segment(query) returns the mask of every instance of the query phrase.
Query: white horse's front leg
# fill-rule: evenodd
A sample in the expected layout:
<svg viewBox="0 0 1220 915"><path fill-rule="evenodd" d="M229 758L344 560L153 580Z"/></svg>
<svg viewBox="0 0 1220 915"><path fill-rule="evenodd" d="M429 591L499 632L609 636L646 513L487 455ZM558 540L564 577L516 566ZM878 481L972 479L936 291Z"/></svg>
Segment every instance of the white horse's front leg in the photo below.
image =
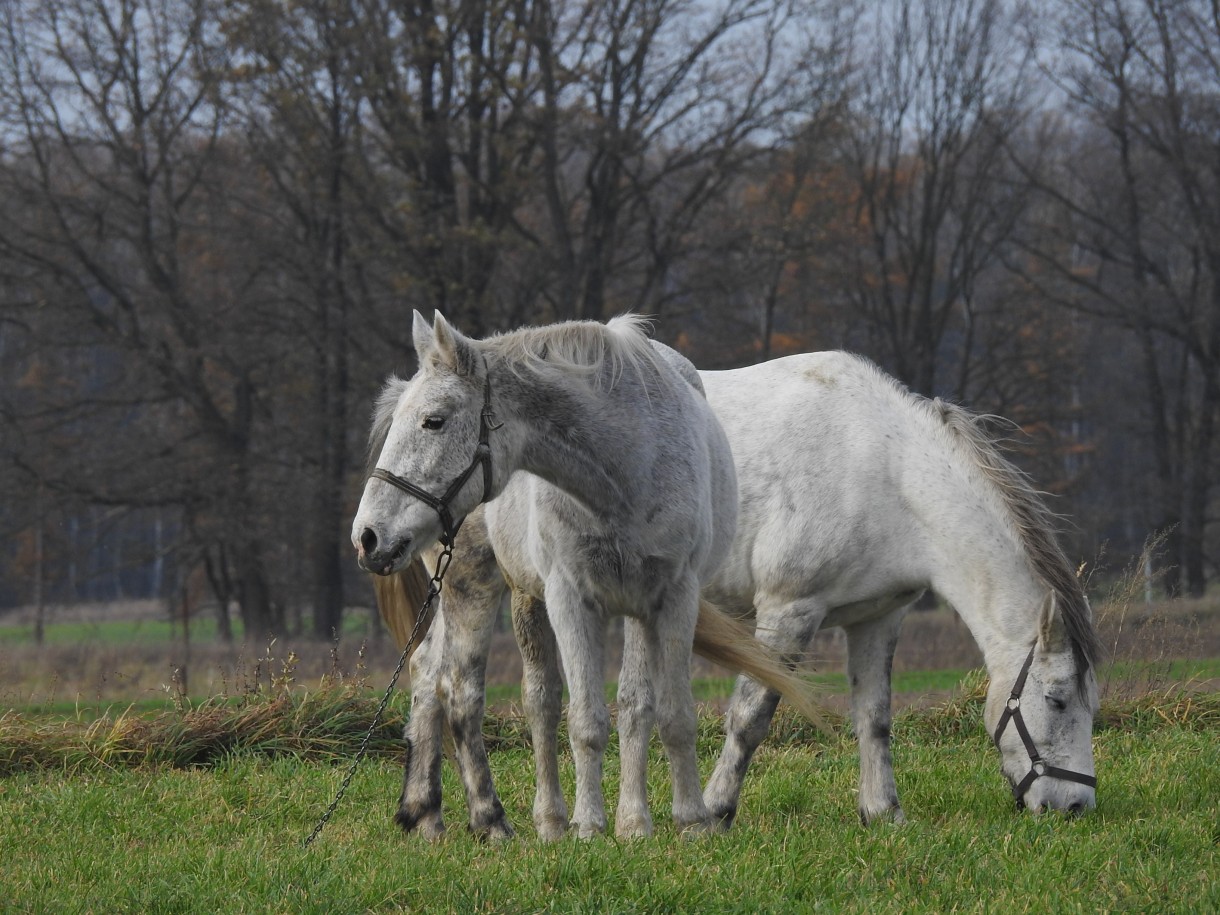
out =
<svg viewBox="0 0 1220 915"><path fill-rule="evenodd" d="M647 673L647 646L642 622L628 617L624 622L624 645L618 692L618 726L620 750L620 797L615 820L615 835L620 838L646 837L652 834L653 825L648 806L647 789L647 773L650 737L655 717L652 688Z"/></svg>
<svg viewBox="0 0 1220 915"><path fill-rule="evenodd" d="M439 839L445 830L441 809L442 706L437 695L440 657L442 652L444 621L439 609L432 626L412 656L410 664L411 688L411 707L410 716L404 729L404 781L395 821L408 833L416 830L427 839Z"/></svg>
<svg viewBox="0 0 1220 915"><path fill-rule="evenodd" d="M610 720L604 697L604 661L605 619L597 608L588 603L558 575L553 575L546 585L547 607L560 650L569 690L568 726L575 767L576 792L572 824L579 838L589 838L605 832L607 823L602 785L604 755L609 736Z"/></svg>
<svg viewBox="0 0 1220 915"><path fill-rule="evenodd" d="M698 583L693 579L673 585L661 611L643 629L646 638L649 674L654 686L658 729L670 764L673 793L673 818L679 830L706 830L711 823L703 797L697 765L696 744L697 722L690 677L692 646L698 611Z"/></svg>
<svg viewBox="0 0 1220 915"><path fill-rule="evenodd" d="M879 619L846 627L852 714L860 754L859 813L863 824L884 820L900 823L906 819L898 798L890 747L892 712L892 663L899 632L907 608L902 608Z"/></svg>
<svg viewBox="0 0 1220 915"><path fill-rule="evenodd" d="M547 841L557 840L567 832L568 814L559 779L558 760L558 727L562 709L562 684L556 640L544 604L522 591L514 590L512 594L512 616L514 631L523 659L522 695L525 712L530 726L536 773L536 791L533 809L533 819L539 837Z"/></svg>

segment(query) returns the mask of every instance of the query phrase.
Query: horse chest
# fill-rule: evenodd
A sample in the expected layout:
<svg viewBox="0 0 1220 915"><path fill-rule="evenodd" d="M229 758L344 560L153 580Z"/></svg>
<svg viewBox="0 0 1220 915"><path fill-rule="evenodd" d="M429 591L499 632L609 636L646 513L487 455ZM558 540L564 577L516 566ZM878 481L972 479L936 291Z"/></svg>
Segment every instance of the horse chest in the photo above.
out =
<svg viewBox="0 0 1220 915"><path fill-rule="evenodd" d="M661 605L663 595L684 566L682 557L664 555L651 543L618 535L613 524L605 523L569 499L557 499L554 490L537 480L535 486L544 490L547 498L538 498L538 491L513 484L503 497L488 506L489 534L499 561L513 585L540 599L547 599L547 581L562 580L584 596L590 611L607 616L625 615L646 618Z"/></svg>

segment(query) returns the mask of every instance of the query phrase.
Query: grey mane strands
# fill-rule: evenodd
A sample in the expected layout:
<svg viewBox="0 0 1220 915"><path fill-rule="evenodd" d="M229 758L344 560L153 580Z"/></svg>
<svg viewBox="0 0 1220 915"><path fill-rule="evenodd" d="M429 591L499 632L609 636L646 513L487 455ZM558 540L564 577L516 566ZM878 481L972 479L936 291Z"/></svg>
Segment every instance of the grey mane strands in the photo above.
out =
<svg viewBox="0 0 1220 915"><path fill-rule="evenodd" d="M366 481L374 468L384 446L390 430L396 406L408 384L407 380L391 375L387 380L374 404L366 457L364 476Z"/></svg>
<svg viewBox="0 0 1220 915"><path fill-rule="evenodd" d="M592 321L572 321L544 327L528 327L491 337L484 341L489 349L499 354L508 368L519 376L541 374L549 367L588 380L591 385L613 388L628 369L639 378L667 378L660 370L660 358L651 345L647 336L648 320L638 315L626 314L614 318L606 324Z"/></svg>
<svg viewBox="0 0 1220 915"><path fill-rule="evenodd" d="M606 324L590 321L526 328L488 338L484 344L501 354L512 371L519 375L530 373L536 375L549 366L589 379L591 383L598 384L607 360L612 364L608 387L613 387L628 367L640 377L667 378L659 369L661 358L650 342L646 332L651 323L640 315L626 314L614 318ZM364 475L366 480L375 466L389 433L395 409L409 381L392 375L384 385L373 407Z"/></svg>
<svg viewBox="0 0 1220 915"><path fill-rule="evenodd" d="M939 398L929 399L915 394L862 357L879 377L888 381L900 395L913 401L945 425L968 450L985 478L996 486L1034 571L1055 594L1076 663L1078 687L1083 688L1085 673L1100 660L1102 650L1100 640L1093 625L1090 607L1079 579L1056 539L1057 519L1032 486L1026 474L1004 457L994 439L986 430L983 417Z"/></svg>
<svg viewBox="0 0 1220 915"><path fill-rule="evenodd" d="M1100 660L1101 644L1092 621L1092 615L1080 581L1055 537L1056 517L1047 507L1022 471L1004 457L984 428L981 418L958 406L942 403L939 410L946 423L971 450L980 470L997 486L1010 513L1022 544L1035 571L1056 594L1057 602L1076 661L1078 682L1082 685L1085 672Z"/></svg>

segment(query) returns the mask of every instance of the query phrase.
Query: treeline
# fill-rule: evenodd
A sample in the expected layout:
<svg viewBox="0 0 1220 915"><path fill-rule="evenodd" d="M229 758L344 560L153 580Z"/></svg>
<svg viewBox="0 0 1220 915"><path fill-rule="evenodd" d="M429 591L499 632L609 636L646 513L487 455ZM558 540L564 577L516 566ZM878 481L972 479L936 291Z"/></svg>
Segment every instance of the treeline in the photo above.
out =
<svg viewBox="0 0 1220 915"><path fill-rule="evenodd" d="M1220 18L1208 0L1073 0L1035 5L984 0L795 3L775 0L46 0L0 4L0 604L157 595L190 606L238 607L245 632L259 637L304 627L329 637L346 603L366 601L346 536L362 473L368 406L387 372L411 373L410 309L440 309L468 333L635 310L656 316L657 334L711 369L801 350L842 347L866 353L917 390L1011 418L1021 461L1072 520L1066 534L1078 556L1122 559L1156 531L1169 532L1160 572L1168 590L1201 594L1214 570L1210 529L1220 384Z"/></svg>

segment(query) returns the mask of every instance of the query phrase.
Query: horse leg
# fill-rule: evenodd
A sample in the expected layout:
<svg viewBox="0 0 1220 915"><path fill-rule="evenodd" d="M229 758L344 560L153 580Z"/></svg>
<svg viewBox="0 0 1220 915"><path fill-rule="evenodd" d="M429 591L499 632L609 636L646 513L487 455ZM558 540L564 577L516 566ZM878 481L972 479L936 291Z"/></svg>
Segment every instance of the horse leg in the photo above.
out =
<svg viewBox="0 0 1220 915"><path fill-rule="evenodd" d="M504 583L497 569L495 578L489 582L471 580L463 590L455 588L446 596L444 638L437 692L453 737L455 759L463 785L469 813L469 828L476 836L496 840L512 838L513 832L494 786L482 730L485 708L485 675L496 614L504 591Z"/></svg>
<svg viewBox="0 0 1220 915"><path fill-rule="evenodd" d="M548 618L545 603L515 588L512 593L512 616L514 631L523 659L522 693L525 712L530 726L536 773L536 791L533 808L533 820L539 837L548 842L561 838L568 829L568 814L559 779L558 764L558 728L562 707L562 683L555 635Z"/></svg>
<svg viewBox="0 0 1220 915"><path fill-rule="evenodd" d="M646 641L649 676L654 686L657 724L670 765L673 795L673 818L679 830L705 830L712 824L704 800L697 766L696 749L697 722L690 678L691 655L699 598L697 581L677 583L666 597L665 607L643 629Z"/></svg>
<svg viewBox="0 0 1220 915"><path fill-rule="evenodd" d="M620 748L620 797L615 819L615 835L620 838L646 837L652 834L653 824L648 807L647 792L647 771L650 738L655 716L652 688L647 673L647 649L642 622L628 617L624 622L624 645L618 692L618 725Z"/></svg>
<svg viewBox="0 0 1220 915"><path fill-rule="evenodd" d="M569 690L568 728L575 766L576 786L572 823L579 838L588 838L604 833L607 824L602 786L604 755L609 736L610 720L604 697L604 664L605 618L598 608L586 601L563 576L556 574L546 582L547 608L559 647Z"/></svg>
<svg viewBox="0 0 1220 915"><path fill-rule="evenodd" d="M898 797L891 756L892 693L891 689L892 663L900 627L907 608L903 607L881 617L846 627L852 714L860 755L859 814L864 825L879 821L903 822L905 818Z"/></svg>
<svg viewBox="0 0 1220 915"><path fill-rule="evenodd" d="M443 639L444 619L439 609L433 624L413 655L410 664L411 688L411 712L404 730L404 781L395 821L408 833L417 830L426 838L432 840L440 838L445 832L441 809L442 707L436 692Z"/></svg>
<svg viewBox="0 0 1220 915"><path fill-rule="evenodd" d="M725 742L703 795L710 814L723 830L730 828L736 816L743 782L754 753L766 735L780 698L779 694L743 675L738 677L725 719ZM761 594L757 600L756 638L795 663L803 654L825 615L826 609L818 602L806 601L787 603L767 601Z"/></svg>

